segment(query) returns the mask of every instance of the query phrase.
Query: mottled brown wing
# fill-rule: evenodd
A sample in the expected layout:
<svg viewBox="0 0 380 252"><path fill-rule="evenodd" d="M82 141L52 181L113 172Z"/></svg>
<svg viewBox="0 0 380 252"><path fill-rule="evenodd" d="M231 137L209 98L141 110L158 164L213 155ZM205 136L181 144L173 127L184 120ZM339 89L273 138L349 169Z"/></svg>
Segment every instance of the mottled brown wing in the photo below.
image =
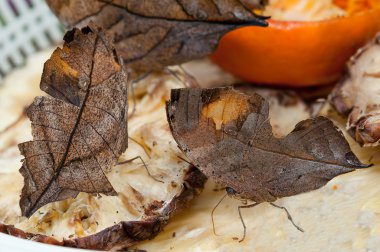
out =
<svg viewBox="0 0 380 252"><path fill-rule="evenodd" d="M274 138L268 116L269 105L260 95L246 95L229 88L217 88L215 89L180 89L172 90L171 99L167 105L167 117L174 137L180 147L194 164L198 167L208 176L227 187L231 187L235 191L237 196L258 202L273 201L280 197L290 196L320 188L337 175L365 167L351 151L347 142L342 134L329 119L322 117L306 120L299 123L289 135L281 139Z"/></svg>
<svg viewBox="0 0 380 252"><path fill-rule="evenodd" d="M178 64L210 54L216 47L220 38L226 33L241 26L254 25L266 26L266 22L257 16L238 0L143 0L123 0L105 1L69 0L65 1L57 0L47 0L49 5L53 11L67 27L81 26L86 25L90 22L94 22L105 29L109 35L113 37L117 49L129 67L139 71L149 71L160 70L165 66ZM243 1L246 3L251 1Z"/></svg>
<svg viewBox="0 0 380 252"><path fill-rule="evenodd" d="M20 172L24 177L25 183L22 193L20 203L23 215L30 216L39 208L47 203L77 196L78 192L99 193L110 195L116 195L115 191L105 175L117 161L118 158L127 147L128 140L127 131L127 80L122 61L118 57L108 39L101 33L87 27L81 30L75 29L67 33L65 37L65 43L62 49L58 48L45 64L41 84L41 88L53 97L37 97L27 110L27 114L31 121L33 140L19 145L20 152L25 156Z"/></svg>

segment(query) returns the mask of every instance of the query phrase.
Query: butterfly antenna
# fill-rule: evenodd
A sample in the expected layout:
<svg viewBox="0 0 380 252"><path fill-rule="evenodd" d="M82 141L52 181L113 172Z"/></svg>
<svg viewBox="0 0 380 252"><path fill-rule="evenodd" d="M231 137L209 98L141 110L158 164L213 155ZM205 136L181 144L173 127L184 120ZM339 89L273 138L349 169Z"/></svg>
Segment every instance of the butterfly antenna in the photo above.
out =
<svg viewBox="0 0 380 252"><path fill-rule="evenodd" d="M286 212L288 219L293 225L295 228L301 232L304 232L304 230L300 227L294 223L293 219L289 212L285 207L281 206L279 206L271 202L270 203L271 205L277 208L284 210Z"/></svg>
<svg viewBox="0 0 380 252"><path fill-rule="evenodd" d="M213 209L211 213L211 217L213 229L213 232L215 236L219 236L216 232L215 224L214 219L214 213L217 208L226 197L228 194L226 193L218 202Z"/></svg>
<svg viewBox="0 0 380 252"><path fill-rule="evenodd" d="M135 79L130 81L130 85L132 98L132 112L128 115L129 119L133 117L136 111L136 103L137 105L136 99L134 85L148 77L152 72L151 71L142 75Z"/></svg>
<svg viewBox="0 0 380 252"><path fill-rule="evenodd" d="M148 168L148 167L144 161L141 157L142 156L136 156L136 157L117 163L117 165L121 165L126 164L132 162L137 159L140 159L143 165L149 176L153 178L156 181L162 183L164 183L164 181L162 181L154 177L150 172Z"/></svg>
<svg viewBox="0 0 380 252"><path fill-rule="evenodd" d="M243 236L241 240L239 240L239 243L243 241L244 241L244 240L246 236L246 226L242 216L241 209L246 208L252 208L260 204L261 203L255 203L253 204L241 206L238 206L238 210L240 219L243 226Z"/></svg>
<svg viewBox="0 0 380 252"><path fill-rule="evenodd" d="M180 157L182 156L177 155L177 159L178 158L183 161L189 164L190 165L191 165L195 167L197 167L189 161L184 158Z"/></svg>

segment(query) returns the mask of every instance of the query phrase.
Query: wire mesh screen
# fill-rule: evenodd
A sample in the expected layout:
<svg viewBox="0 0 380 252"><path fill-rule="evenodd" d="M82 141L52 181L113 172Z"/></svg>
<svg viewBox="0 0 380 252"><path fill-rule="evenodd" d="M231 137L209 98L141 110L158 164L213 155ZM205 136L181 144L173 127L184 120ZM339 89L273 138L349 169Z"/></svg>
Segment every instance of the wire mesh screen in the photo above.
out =
<svg viewBox="0 0 380 252"><path fill-rule="evenodd" d="M46 4L44 0L0 0L0 80L8 73L15 68L23 64L28 56L39 50L61 41L63 33L63 28L57 19L52 13Z"/></svg>

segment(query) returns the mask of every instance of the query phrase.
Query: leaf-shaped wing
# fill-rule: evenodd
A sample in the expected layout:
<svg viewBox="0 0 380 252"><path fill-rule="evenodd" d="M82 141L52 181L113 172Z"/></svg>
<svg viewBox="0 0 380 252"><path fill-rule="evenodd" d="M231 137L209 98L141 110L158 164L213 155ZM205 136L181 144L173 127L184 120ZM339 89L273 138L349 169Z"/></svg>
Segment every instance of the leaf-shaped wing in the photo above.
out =
<svg viewBox="0 0 380 252"><path fill-rule="evenodd" d="M278 198L297 194L320 188L337 175L365 167L351 151L347 142L342 134L329 119L322 117L306 120L299 123L289 135L281 139L274 137L268 116L269 110L269 105L260 95L246 95L229 88L218 88L216 89L180 89L172 90L171 99L167 105L167 116L173 135L180 147L195 165L200 168L203 172L225 186L233 189L238 196L258 202L273 201Z"/></svg>
<svg viewBox="0 0 380 252"><path fill-rule="evenodd" d="M109 41L102 33L88 27L81 30L75 29L65 35L65 43L62 49L56 49L51 58L45 64L41 84L41 88L53 97L37 97L27 110L27 114L32 123L32 129L33 141L23 143L19 145L20 152L25 156L20 172L24 177L25 183L22 193L20 203L23 215L30 216L39 208L47 203L76 196L78 192L101 193L108 195L115 195L116 193L105 175L117 161L118 158L127 147L127 112L128 108L127 97L127 84L126 73L123 65Z"/></svg>
<svg viewBox="0 0 380 252"><path fill-rule="evenodd" d="M241 26L254 25L266 26L265 22L256 16L238 0L143 0L124 0L104 1L70 0L66 1L54 0L47 0L50 7L65 25L69 27L86 25L91 21L104 28L114 39L116 48L130 68L140 71L160 70L165 66L179 64L197 58L203 57L214 51L221 37L226 33Z"/></svg>

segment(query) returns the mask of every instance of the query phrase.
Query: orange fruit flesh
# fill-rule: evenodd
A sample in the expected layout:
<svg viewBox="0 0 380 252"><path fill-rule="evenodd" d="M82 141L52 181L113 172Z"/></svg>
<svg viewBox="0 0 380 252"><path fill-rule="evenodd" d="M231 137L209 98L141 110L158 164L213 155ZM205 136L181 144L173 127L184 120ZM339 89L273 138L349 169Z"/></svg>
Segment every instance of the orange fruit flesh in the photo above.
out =
<svg viewBox="0 0 380 252"><path fill-rule="evenodd" d="M320 21L278 21L271 19L267 28L255 27L247 27L236 30L223 37L216 51L210 58L224 69L249 82L264 84L270 84L297 87L323 85L332 83L338 80L344 70L346 63L353 54L376 34L380 29L380 4L372 0L358 0L352 1L334 0L334 5L344 9L342 18L342 12L337 12L338 17ZM286 0L290 8L302 0Z"/></svg>

